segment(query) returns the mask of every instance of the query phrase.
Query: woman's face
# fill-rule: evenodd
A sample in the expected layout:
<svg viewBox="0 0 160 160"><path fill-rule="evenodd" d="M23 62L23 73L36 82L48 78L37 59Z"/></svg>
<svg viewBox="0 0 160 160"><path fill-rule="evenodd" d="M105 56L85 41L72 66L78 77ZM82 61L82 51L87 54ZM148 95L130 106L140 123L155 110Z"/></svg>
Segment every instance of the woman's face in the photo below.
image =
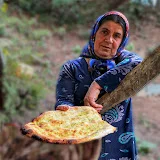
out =
<svg viewBox="0 0 160 160"><path fill-rule="evenodd" d="M96 55L100 58L104 59L108 59L113 58L116 54L117 50L119 47L122 41L123 37L123 30L120 24L116 23L113 21L109 20L109 21L104 22L100 27L96 33L94 45L94 51Z"/></svg>

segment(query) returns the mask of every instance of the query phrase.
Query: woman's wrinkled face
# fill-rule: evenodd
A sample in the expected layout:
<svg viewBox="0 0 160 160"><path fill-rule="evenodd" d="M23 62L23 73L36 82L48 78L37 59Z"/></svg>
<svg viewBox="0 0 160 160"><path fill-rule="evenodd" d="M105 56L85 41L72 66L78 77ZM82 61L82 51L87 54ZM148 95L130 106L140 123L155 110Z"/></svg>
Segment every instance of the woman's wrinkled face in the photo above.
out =
<svg viewBox="0 0 160 160"><path fill-rule="evenodd" d="M123 30L120 24L114 22L114 21L109 20L105 22L100 26L100 27L96 33L95 38L94 47L94 51L96 55L100 58L104 59L108 59L113 58L116 54L117 50L119 47L122 41L123 37Z"/></svg>

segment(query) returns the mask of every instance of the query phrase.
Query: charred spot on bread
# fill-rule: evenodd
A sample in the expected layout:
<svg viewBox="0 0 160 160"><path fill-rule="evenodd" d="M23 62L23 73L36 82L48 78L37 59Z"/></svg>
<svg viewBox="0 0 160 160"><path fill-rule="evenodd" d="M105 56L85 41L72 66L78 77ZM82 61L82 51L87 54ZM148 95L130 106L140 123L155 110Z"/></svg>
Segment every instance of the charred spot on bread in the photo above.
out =
<svg viewBox="0 0 160 160"><path fill-rule="evenodd" d="M32 135L32 139L33 138L39 141L43 141L43 139L36 135Z"/></svg>
<svg viewBox="0 0 160 160"><path fill-rule="evenodd" d="M33 131L30 129L25 129L23 126L20 130L23 135L29 134Z"/></svg>

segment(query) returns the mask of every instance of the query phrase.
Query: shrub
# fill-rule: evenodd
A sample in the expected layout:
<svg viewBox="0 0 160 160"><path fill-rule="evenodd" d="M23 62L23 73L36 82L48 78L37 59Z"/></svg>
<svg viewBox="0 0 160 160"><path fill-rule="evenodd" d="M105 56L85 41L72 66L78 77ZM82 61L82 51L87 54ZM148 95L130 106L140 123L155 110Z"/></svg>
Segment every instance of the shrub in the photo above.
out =
<svg viewBox="0 0 160 160"><path fill-rule="evenodd" d="M23 0L16 0L15 2L11 2L16 6L18 6L23 10L31 14L32 15L39 15L39 18L40 20L48 23L48 21L50 25L52 21L54 23L57 25L64 25L68 24L71 25L88 23L93 22L94 19L101 14L107 11L108 3L106 5L102 5L103 2L91 1L87 1L79 0L81 1L75 0L40 0L42 1L34 0L27 0L29 1ZM96 9L99 8L99 10Z"/></svg>
<svg viewBox="0 0 160 160"><path fill-rule="evenodd" d="M0 24L0 37L5 36L6 35L5 24L1 23L3 24Z"/></svg>
<svg viewBox="0 0 160 160"><path fill-rule="evenodd" d="M51 65L49 61L45 59L45 54L39 51L44 49L41 45L41 47L37 46L37 39L40 39L46 36L50 36L49 30L45 30L40 27L37 22L35 18L28 19L24 16L23 18L19 19L12 16L8 16L8 14L0 12L1 20L3 27L2 27L7 34L3 34L0 45L1 50L4 56L3 78L2 80L3 84L4 102L3 109L0 114L0 123L10 121L18 115L23 116L26 110L37 109L37 106L40 104L41 100L45 99L46 94L51 91L51 84L52 86L51 80L53 81L52 75ZM34 39L29 39L31 34L34 36ZM20 31L19 32L18 28L23 30Z"/></svg>
<svg viewBox="0 0 160 160"><path fill-rule="evenodd" d="M3 75L3 91L5 95L4 111L4 115L6 115L8 120L9 120L16 115L23 112L25 108L30 109L36 109L40 101L46 94L48 90L48 88L45 82L36 72L36 71L35 67L26 64L21 62L17 56L13 56L9 53L5 58L5 63ZM22 55L21 59L24 56Z"/></svg>
<svg viewBox="0 0 160 160"><path fill-rule="evenodd" d="M34 30L30 35L30 37L36 40L40 40L43 39L43 38L48 36L52 34L51 33L49 30L45 29L36 29L38 30Z"/></svg>
<svg viewBox="0 0 160 160"><path fill-rule="evenodd" d="M130 43L126 46L126 49L130 51L134 51L134 47L135 47L133 43L132 42Z"/></svg>
<svg viewBox="0 0 160 160"><path fill-rule="evenodd" d="M81 46L77 45L72 49L74 53L79 54L80 54L82 49Z"/></svg>
<svg viewBox="0 0 160 160"><path fill-rule="evenodd" d="M138 148L138 152L143 155L149 154L149 153L153 151L153 149L155 149L157 147L156 144L152 143L147 141L141 140L138 138L136 138Z"/></svg>

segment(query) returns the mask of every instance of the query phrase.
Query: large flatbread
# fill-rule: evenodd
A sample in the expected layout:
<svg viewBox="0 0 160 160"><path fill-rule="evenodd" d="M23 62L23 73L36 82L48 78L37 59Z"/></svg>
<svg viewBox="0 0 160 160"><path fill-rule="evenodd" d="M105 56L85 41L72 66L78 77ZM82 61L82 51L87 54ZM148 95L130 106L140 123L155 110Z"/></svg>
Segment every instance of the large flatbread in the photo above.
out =
<svg viewBox="0 0 160 160"><path fill-rule="evenodd" d="M103 121L100 115L93 107L86 106L82 106L80 107L72 107L66 111L62 111L58 110L54 111L48 111L43 113L32 121L24 125L21 129L22 133L27 136L30 137L46 142L53 143L72 144L76 144L86 142L97 139L101 138L106 135L112 133L117 129L105 121Z"/></svg>

